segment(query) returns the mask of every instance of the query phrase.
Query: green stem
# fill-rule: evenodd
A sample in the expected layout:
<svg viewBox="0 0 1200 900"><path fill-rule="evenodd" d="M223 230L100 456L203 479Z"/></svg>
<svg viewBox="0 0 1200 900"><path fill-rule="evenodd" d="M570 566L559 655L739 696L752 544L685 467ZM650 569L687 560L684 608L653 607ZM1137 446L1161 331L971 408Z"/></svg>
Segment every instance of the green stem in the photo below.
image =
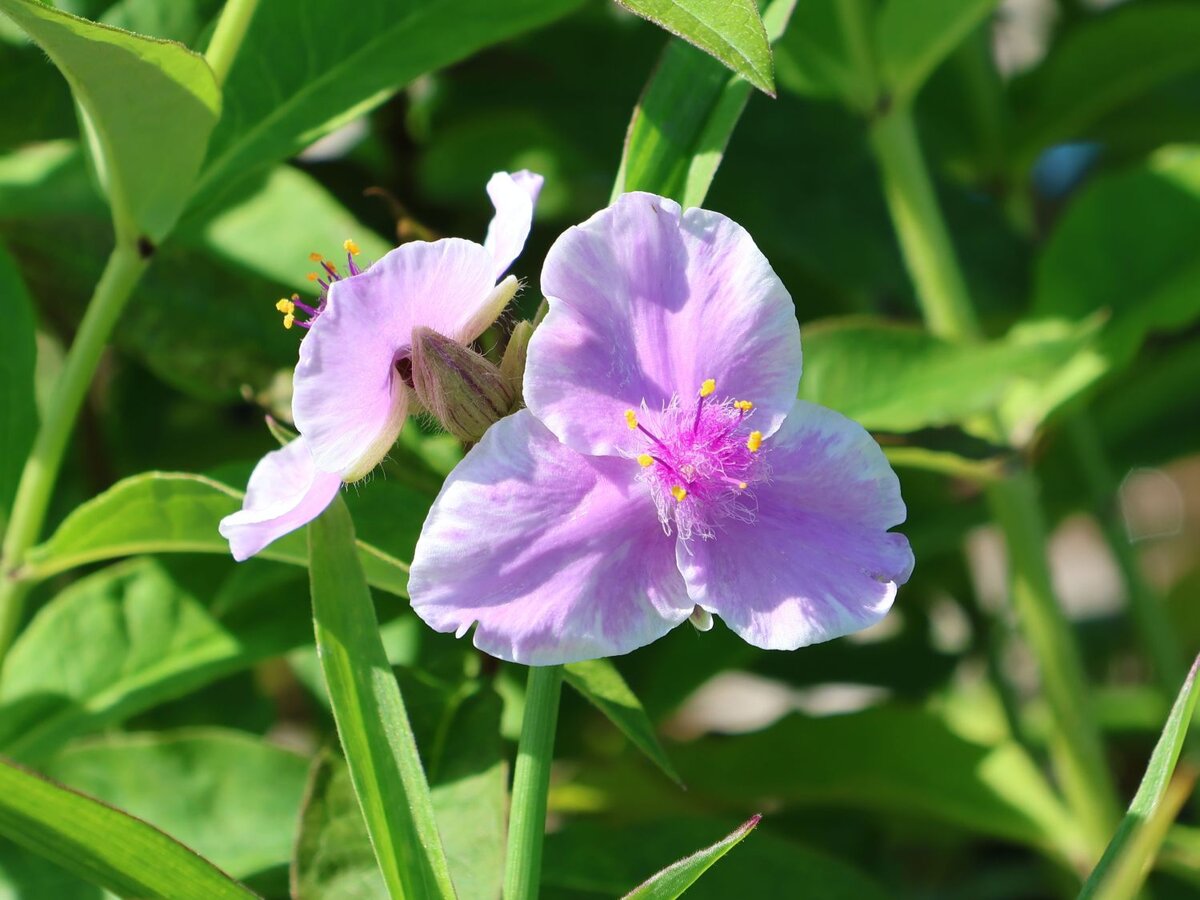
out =
<svg viewBox="0 0 1200 900"><path fill-rule="evenodd" d="M66 447L105 345L128 299L147 266L147 261L132 246L120 241L110 256L65 361L64 367L22 473L0 556L3 560L3 577L0 581L0 661L7 651L22 617L27 585L19 580L17 569L24 555L39 537Z"/></svg>
<svg viewBox="0 0 1200 900"><path fill-rule="evenodd" d="M1101 851L1118 819L1118 804L1088 697L1083 667L1071 628L1054 596L1046 553L1046 531L1038 500L1038 487L1033 472L1022 469L986 488L992 512L1006 536L1013 600L1023 632L1039 664L1043 688L1055 722L1050 752L1065 795L1096 853ZM926 324L933 333L951 340L968 342L979 339L981 332L925 162L909 107L898 105L873 125L871 140L881 171L885 195Z"/></svg>
<svg viewBox="0 0 1200 900"><path fill-rule="evenodd" d="M530 667L523 722L513 782L503 900L535 900L538 893L550 774L563 674L562 666Z"/></svg>
<svg viewBox="0 0 1200 900"><path fill-rule="evenodd" d="M227 0L222 10L205 56L218 84L222 86L240 48L247 30L258 5L258 0Z"/></svg>
<svg viewBox="0 0 1200 900"><path fill-rule="evenodd" d="M1093 510L1102 526L1128 590L1131 617L1153 666L1160 685L1168 696L1172 696L1186 676L1188 667L1180 644L1165 614L1162 598L1143 576L1136 554L1114 505L1114 499L1118 489L1118 480L1106 456L1095 427L1088 415L1081 412L1071 417L1066 424L1066 430L1092 501Z"/></svg>

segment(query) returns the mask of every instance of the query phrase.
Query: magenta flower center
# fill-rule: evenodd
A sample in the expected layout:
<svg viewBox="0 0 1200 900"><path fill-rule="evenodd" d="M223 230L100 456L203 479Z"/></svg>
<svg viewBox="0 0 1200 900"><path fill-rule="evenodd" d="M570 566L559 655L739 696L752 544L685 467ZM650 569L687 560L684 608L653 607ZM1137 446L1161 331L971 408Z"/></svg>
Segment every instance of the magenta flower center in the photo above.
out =
<svg viewBox="0 0 1200 900"><path fill-rule="evenodd" d="M642 444L635 459L642 468L641 480L648 486L666 532L676 530L680 539L713 538L724 519L752 522L757 511L753 488L770 478L762 432L752 429L753 402L728 398L714 401L715 382L708 378L692 402L673 401L658 414L646 413L643 424L632 409L625 412L626 425L637 432Z"/></svg>
<svg viewBox="0 0 1200 900"><path fill-rule="evenodd" d="M310 254L310 260L319 263L322 272L310 272L306 278L319 287L320 292L314 306L302 301L299 294L293 293L290 298L282 298L274 306L283 316L284 329L291 329L294 325L309 329L324 310L327 303L329 288L332 283L347 277L358 275L362 271L354 260L360 251L358 246L352 239L347 239L343 244L346 254L348 275L343 275L334 263L317 252Z"/></svg>

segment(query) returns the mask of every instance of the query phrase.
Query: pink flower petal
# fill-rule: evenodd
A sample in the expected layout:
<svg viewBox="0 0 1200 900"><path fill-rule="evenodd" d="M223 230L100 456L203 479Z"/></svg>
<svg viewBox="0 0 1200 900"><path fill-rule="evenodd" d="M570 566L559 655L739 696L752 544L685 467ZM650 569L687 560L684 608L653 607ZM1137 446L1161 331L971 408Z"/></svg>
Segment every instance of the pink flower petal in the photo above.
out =
<svg viewBox="0 0 1200 900"><path fill-rule="evenodd" d="M565 444L585 454L612 454L625 450L630 438L623 411L645 405L657 411L675 395L693 399L706 378L716 380L716 396L753 401L756 408L756 427L769 436L780 425L796 394L801 368L799 330L791 297L745 230L723 215L696 208L682 213L677 203L651 194L631 193L558 239L546 259L541 282L551 310L531 341L524 390L528 406Z"/></svg>
<svg viewBox="0 0 1200 900"><path fill-rule="evenodd" d="M242 509L221 520L219 533L228 540L234 560L242 561L256 554L272 542L311 521L327 507L337 493L342 481L337 474L317 471L304 438L298 438L281 449L270 452L257 464L250 477Z"/></svg>
<svg viewBox="0 0 1200 900"><path fill-rule="evenodd" d="M793 649L860 630L881 618L889 610L898 588L911 574L914 559L906 537L886 530L905 519L898 480L877 444L859 425L832 410L799 400L777 433L763 444L773 475L756 490L757 514L753 523L732 521L712 539L681 542L676 556L694 602L722 618L730 628L751 644L768 649Z"/></svg>
<svg viewBox="0 0 1200 900"><path fill-rule="evenodd" d="M494 174L487 184L487 191L495 208L495 215L490 223L484 245L494 260L494 277L498 279L503 275L522 250L531 228L534 209L544 180L542 176L523 170L511 174L502 172Z"/></svg>
<svg viewBox="0 0 1200 900"><path fill-rule="evenodd" d="M492 656L529 665L548 665L626 653L656 639L687 618L694 608L675 563L674 541L663 533L653 505L636 479L636 462L580 456L564 446L526 410L498 422L450 475L425 524L415 552L409 584L413 610L435 630L463 634L476 622L475 645Z"/></svg>

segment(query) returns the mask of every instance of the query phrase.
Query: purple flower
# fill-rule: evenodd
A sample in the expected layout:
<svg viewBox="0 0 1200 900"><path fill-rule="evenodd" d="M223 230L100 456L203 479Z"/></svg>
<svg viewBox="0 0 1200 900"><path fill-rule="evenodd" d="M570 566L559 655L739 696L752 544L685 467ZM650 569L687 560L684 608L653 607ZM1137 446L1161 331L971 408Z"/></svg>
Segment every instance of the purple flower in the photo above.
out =
<svg viewBox="0 0 1200 900"><path fill-rule="evenodd" d="M409 585L413 608L433 628L463 635L476 623L475 646L506 660L541 666L624 653L656 639L691 616L703 628L715 614L747 641L763 648L792 649L859 630L884 616L914 563L908 541L887 530L906 518L897 479L876 443L860 426L835 412L795 398L801 370L800 334L790 296L744 229L722 215L635 192L563 235L549 252L541 280L550 311L530 343L523 390L529 408L495 424L449 477L431 511L416 549Z"/></svg>
<svg viewBox="0 0 1200 900"><path fill-rule="evenodd" d="M236 560L245 560L279 537L310 521L330 503L340 483L360 480L382 460L395 441L408 413L412 388L404 373L410 370L413 329L424 326L460 343L470 343L491 325L516 292L519 281L512 275L500 279L525 244L543 178L526 171L495 174L486 186L496 211L483 245L457 238L403 244L362 272L355 263L356 246L347 241L349 275L342 276L333 264L323 260L322 297L314 308L293 300L281 300L277 308L285 315L285 327L296 323L308 329L301 343L294 381L293 416L301 437L282 450L267 454L253 472L242 510L224 518L219 526ZM303 321L296 318L296 309L308 316Z"/></svg>

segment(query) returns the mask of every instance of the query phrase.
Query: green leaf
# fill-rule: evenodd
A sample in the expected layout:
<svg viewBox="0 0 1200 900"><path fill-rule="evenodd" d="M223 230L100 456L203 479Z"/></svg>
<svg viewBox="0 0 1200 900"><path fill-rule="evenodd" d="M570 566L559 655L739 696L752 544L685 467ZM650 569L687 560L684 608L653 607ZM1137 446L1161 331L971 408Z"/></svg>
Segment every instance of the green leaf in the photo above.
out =
<svg viewBox="0 0 1200 900"><path fill-rule="evenodd" d="M937 338L925 331L865 318L830 319L808 325L803 332L804 373L800 383L800 397L836 409L872 430L907 432L923 428L964 422L995 407L1023 379L1034 379L1050 374L1067 362L1083 342L1074 328L1061 331L1040 330L1031 334L1015 331L1008 338L976 345L960 345Z"/></svg>
<svg viewBox="0 0 1200 900"><path fill-rule="evenodd" d="M616 0L624 7L694 45L765 93L773 97L775 92L771 53L766 31L754 0Z"/></svg>
<svg viewBox="0 0 1200 900"><path fill-rule="evenodd" d="M220 519L240 508L243 493L204 476L181 473L147 472L126 479L72 511L48 540L31 551L21 572L23 578L41 579L91 562L136 554L178 552L228 554L228 544L216 530ZM375 547L360 541L357 548L370 584L400 596L406 596L408 565ZM262 558L303 566L308 563L302 534L295 533L277 540L258 555ZM409 503L408 508L417 507L413 515L422 516L426 507ZM398 503L393 510L393 529L397 525L396 508L406 508Z"/></svg>
<svg viewBox="0 0 1200 900"><path fill-rule="evenodd" d="M7 657L0 682L0 752L23 761L38 761L51 755L73 737L117 724L134 714L304 642L309 624L296 602L302 589L296 580L271 580L256 584L231 584L217 595L227 608L202 604L175 565L171 570L157 560L141 559L119 564L77 581L42 608L18 638ZM278 579L278 569L270 566L269 578Z"/></svg>
<svg viewBox="0 0 1200 900"><path fill-rule="evenodd" d="M863 71L855 64L842 23L839 0L807 0L799 5L791 26L785 32L775 48L776 71L779 82L786 90L804 97L839 100L853 108L865 110L877 101L872 73Z"/></svg>
<svg viewBox="0 0 1200 900"><path fill-rule="evenodd" d="M291 870L294 900L360 900L387 897L387 889L374 856L366 826L353 789L348 767L338 754L326 749L314 761L304 802Z"/></svg>
<svg viewBox="0 0 1200 900"><path fill-rule="evenodd" d="M0 833L16 843L120 895L134 897L171 897L180 900L220 900L224 898L251 898L256 896L196 853L146 823L11 764L0 761Z"/></svg>
<svg viewBox="0 0 1200 900"><path fill-rule="evenodd" d="M5 298L4 322L0 334L0 531L3 526L12 502L25 460L33 441L38 419L35 400L34 379L36 361L35 320L33 305L14 262L0 245L0 296Z"/></svg>
<svg viewBox="0 0 1200 900"><path fill-rule="evenodd" d="M1183 803L1190 797L1195 778L1194 772L1187 775L1172 799L1168 797L1172 779L1200 694L1197 690L1197 671L1200 661L1198 656L1182 685L1149 761L1143 778L1126 814L1100 860L1084 885L1079 897L1113 900L1137 896L1169 828Z"/></svg>
<svg viewBox="0 0 1200 900"><path fill-rule="evenodd" d="M1195 52L1200 39L1200 7L1187 0L1129 5L1106 12L1072 32L1049 53L1041 66L1018 83L1017 108L1021 111L1012 133L1021 137L1014 155L1021 169L1028 167L1042 150L1059 142L1088 136L1089 128L1101 117L1127 104L1134 103L1153 88L1200 67L1200 55Z"/></svg>
<svg viewBox="0 0 1200 900"><path fill-rule="evenodd" d="M401 695L381 642L374 608L355 546L353 525L345 505L338 499L309 526L310 577L316 642L337 726L353 782L381 870L392 896L455 896L437 827L428 787Z"/></svg>
<svg viewBox="0 0 1200 900"><path fill-rule="evenodd" d="M69 82L84 115L84 130L94 143L96 160L110 199L119 232L134 230L156 242L165 237L183 210L203 159L207 142L220 114L221 94L204 59L180 45L139 36L71 16L31 0L0 0L0 10L6 13L45 50Z"/></svg>
<svg viewBox="0 0 1200 900"><path fill-rule="evenodd" d="M686 206L697 206L703 201L730 137L749 98L751 86L745 79L729 76L726 70L704 54L681 42L670 42L634 111L612 197L628 191L646 190L676 199ZM762 18L771 42L783 33L796 0L774 0L767 7Z"/></svg>
<svg viewBox="0 0 1200 900"><path fill-rule="evenodd" d="M876 38L885 88L890 91L894 102L905 103L915 96L932 73L995 8L998 0L887 0L876 20Z"/></svg>
<svg viewBox="0 0 1200 900"><path fill-rule="evenodd" d="M677 783L681 782L655 732L654 728L641 703L610 660L599 659L568 664L565 668L565 679L570 685L595 706L642 752L670 778Z"/></svg>
<svg viewBox="0 0 1200 900"><path fill-rule="evenodd" d="M141 819L186 844L235 877L244 877L288 863L291 852L291 833L304 788L308 766L306 758L267 743L252 735L221 729L190 729L175 732L117 735L68 747L43 768L46 775Z"/></svg>
<svg viewBox="0 0 1200 900"><path fill-rule="evenodd" d="M658 872L626 895L626 900L675 900L697 881L706 871L753 831L761 819L761 815L755 815L717 843L704 848Z"/></svg>
<svg viewBox="0 0 1200 900"><path fill-rule="evenodd" d="M584 821L569 821L563 829L548 836L544 880L546 900L596 895L610 897L623 895L644 873L664 860L678 857L732 827L732 821L692 813L682 817L671 817L644 824L603 825ZM801 844L778 837L761 827L751 840L726 857L691 888L686 896L700 900L726 900L739 897L762 898L793 894L808 900L883 900L892 895L859 871Z"/></svg>
<svg viewBox="0 0 1200 900"><path fill-rule="evenodd" d="M198 189L204 201L226 191L245 174L272 166L343 124L376 107L417 76L450 65L488 46L549 22L579 6L580 0L514 0L500 4L487 0L365 0L356 4L351 15L341 6L322 3L295 4L289 0L261 0L225 83L226 103Z"/></svg>

